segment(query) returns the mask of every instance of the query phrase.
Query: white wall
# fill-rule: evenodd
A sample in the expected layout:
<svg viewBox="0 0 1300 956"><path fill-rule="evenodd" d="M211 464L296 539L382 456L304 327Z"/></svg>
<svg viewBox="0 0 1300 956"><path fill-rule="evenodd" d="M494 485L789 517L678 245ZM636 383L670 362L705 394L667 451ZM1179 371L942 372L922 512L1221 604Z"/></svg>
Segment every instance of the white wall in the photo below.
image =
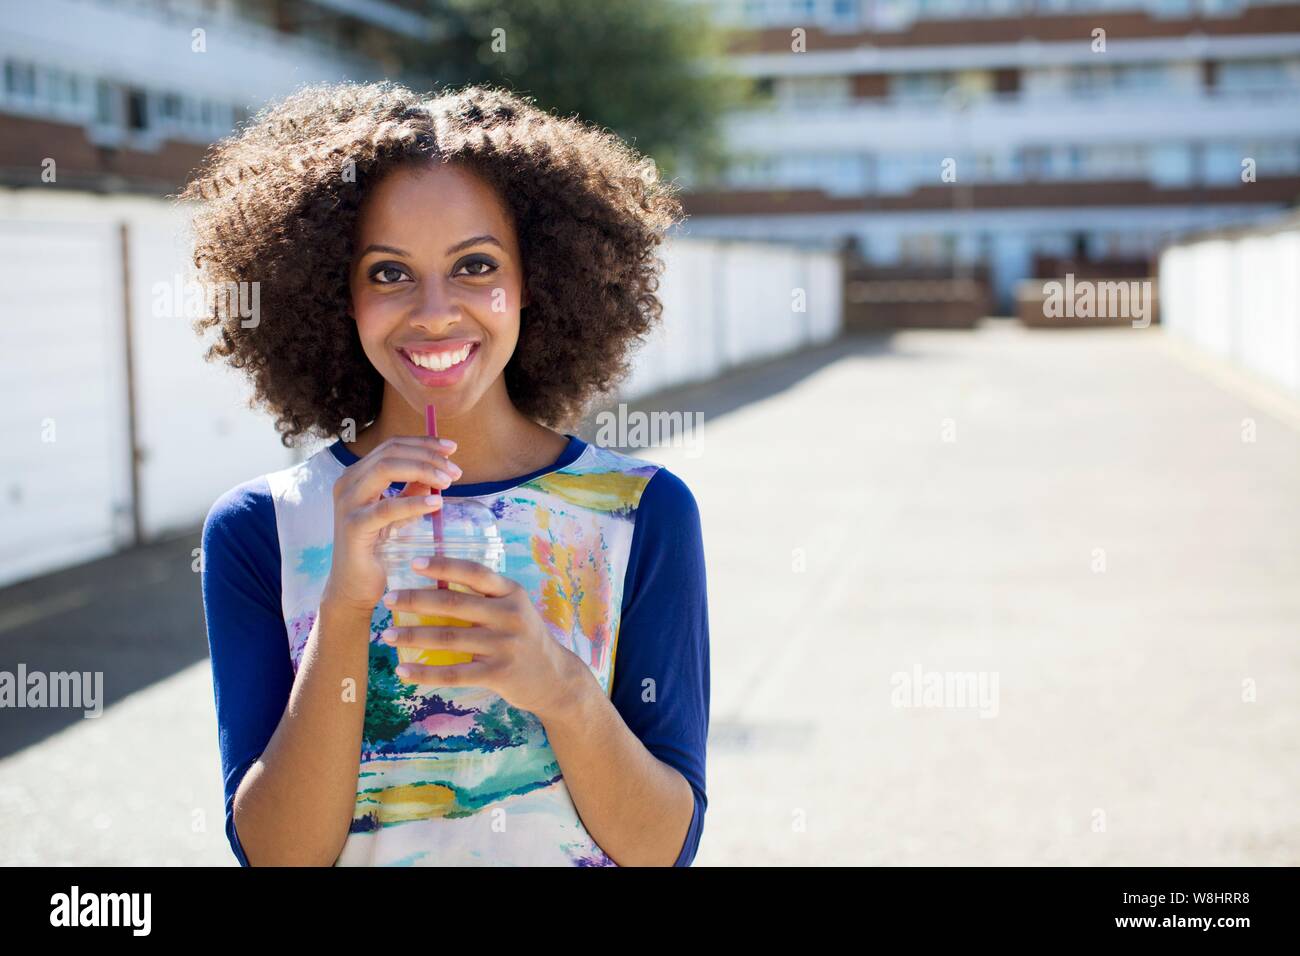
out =
<svg viewBox="0 0 1300 956"><path fill-rule="evenodd" d="M635 398L659 390L711 378L730 367L789 352L836 337L841 329L843 276L840 258L833 252L774 243L678 238L667 243L663 256L666 266L659 293L664 307L663 321L636 354L633 372L619 393L624 398ZM795 290L803 291L803 303L796 303Z"/></svg>
<svg viewBox="0 0 1300 956"><path fill-rule="evenodd" d="M195 526L220 493L244 480L292 463L295 454L282 446L269 417L246 408L248 389L230 370L203 361L203 345L186 317L153 313L154 283L188 278L188 244L184 239L184 219L162 200L34 190L0 191L0 402L9 412L0 418L0 527L0 585L100 556L132 542L132 528L121 225L126 224L129 241L131 319L142 532L146 539Z"/></svg>
<svg viewBox="0 0 1300 956"><path fill-rule="evenodd" d="M122 336L120 270L115 252L120 236L112 224L51 222L22 223L0 219L0 403L5 409L0 428L0 584L108 553L130 539L129 463L124 454L126 413Z"/></svg>
<svg viewBox="0 0 1300 956"><path fill-rule="evenodd" d="M1161 322L1168 332L1233 362L1300 397L1300 219L1292 218L1288 225L1207 237L1170 247L1160 255Z"/></svg>
<svg viewBox="0 0 1300 956"><path fill-rule="evenodd" d="M296 452L282 447L269 415L253 412L246 407L250 390L244 379L223 364L203 361L206 344L193 331L193 319L160 293L190 279L189 252L191 245L184 216L165 207L147 219L136 219L130 232L137 444L142 458L139 473L142 528L147 538L190 527L219 495L238 482L294 462Z"/></svg>

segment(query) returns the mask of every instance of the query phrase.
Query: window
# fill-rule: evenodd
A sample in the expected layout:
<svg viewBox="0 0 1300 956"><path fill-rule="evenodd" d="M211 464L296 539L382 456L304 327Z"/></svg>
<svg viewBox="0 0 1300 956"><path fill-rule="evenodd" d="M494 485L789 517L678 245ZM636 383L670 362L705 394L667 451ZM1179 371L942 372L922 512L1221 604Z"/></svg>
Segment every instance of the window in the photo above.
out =
<svg viewBox="0 0 1300 956"><path fill-rule="evenodd" d="M1042 180L1048 178L1051 166L1049 149L1045 147L1028 147L1021 150L1015 161L1016 173L1019 177L1032 181Z"/></svg>
<svg viewBox="0 0 1300 956"><path fill-rule="evenodd" d="M105 126L116 125L118 110L117 106L119 91L117 87L107 81L101 80L96 83L96 122Z"/></svg>
<svg viewBox="0 0 1300 956"><path fill-rule="evenodd" d="M129 129L133 131L143 131L149 126L147 93L137 89L129 89L126 96L127 116L127 124Z"/></svg>
<svg viewBox="0 0 1300 956"><path fill-rule="evenodd" d="M859 14L859 0L742 0L738 3L713 0L714 13L726 21L733 22L738 19L750 26L777 25L808 25L819 23L846 24L856 22Z"/></svg>
<svg viewBox="0 0 1300 956"><path fill-rule="evenodd" d="M1203 177L1206 183L1222 185L1240 185L1245 160L1253 160L1256 178L1261 179L1282 176L1293 176L1300 172L1300 140L1287 139L1247 141L1220 141L1207 144L1203 154Z"/></svg>
<svg viewBox="0 0 1300 956"><path fill-rule="evenodd" d="M940 99L956 83L953 74L946 72L934 71L932 72L902 73L892 75L890 79L890 91L893 96L911 101Z"/></svg>
<svg viewBox="0 0 1300 956"><path fill-rule="evenodd" d="M1195 159L1193 147L1188 143L1171 143L1154 146L1151 150L1149 168L1149 176L1158 187L1173 187L1191 185L1194 179L1194 165Z"/></svg>
<svg viewBox="0 0 1300 956"><path fill-rule="evenodd" d="M1231 91L1265 91L1285 88L1300 82L1300 60L1264 59L1252 60L1223 61L1218 66L1217 89Z"/></svg>
<svg viewBox="0 0 1300 956"><path fill-rule="evenodd" d="M1203 13L1207 15L1228 15L1238 13L1243 5L1243 0L1201 0L1201 8Z"/></svg>
<svg viewBox="0 0 1300 956"><path fill-rule="evenodd" d="M732 188L761 188L770 186L773 180L771 159L765 157L750 156L733 160L727 169L726 180Z"/></svg>
<svg viewBox="0 0 1300 956"><path fill-rule="evenodd" d="M32 64L19 62L10 60L5 62L5 92L8 97L20 100L33 101L35 97L36 85L35 68Z"/></svg>
<svg viewBox="0 0 1300 956"><path fill-rule="evenodd" d="M1085 179L1133 179L1146 178L1148 171L1148 162L1145 148L1138 145L1121 145L1090 146L1083 149L1078 171Z"/></svg>
<svg viewBox="0 0 1300 956"><path fill-rule="evenodd" d="M857 5L857 0L832 0L831 13L832 20L842 21L855 20L858 12Z"/></svg>
<svg viewBox="0 0 1300 956"><path fill-rule="evenodd" d="M0 79L0 98L25 109L36 108L53 117L94 125L96 142L117 143L124 133L143 135L155 141L160 133L184 135L206 141L248 118L248 109L228 103L195 99L174 91L161 92L77 74L65 68L44 66L10 59L3 61Z"/></svg>
<svg viewBox="0 0 1300 956"><path fill-rule="evenodd" d="M1169 85L1172 75L1166 64L1149 63L1145 64L1101 65L1089 65L1073 67L1066 75L1066 86L1069 91L1078 94L1105 94L1124 91L1140 91L1164 88Z"/></svg>
<svg viewBox="0 0 1300 956"><path fill-rule="evenodd" d="M66 105L71 99L68 83L69 77L61 71L56 69L45 70L45 88L47 101L55 107Z"/></svg>
<svg viewBox="0 0 1300 956"><path fill-rule="evenodd" d="M918 188L943 184L944 161L949 158L958 159L957 172L960 181L966 182L966 169L959 157L948 157L939 152L927 153L891 153L879 155L874 166L875 186L879 192L889 194L906 193Z"/></svg>
<svg viewBox="0 0 1300 956"><path fill-rule="evenodd" d="M159 112L161 117L171 123L179 123L182 116L181 98L178 94L170 93L162 96L159 102Z"/></svg>
<svg viewBox="0 0 1300 956"><path fill-rule="evenodd" d="M939 233L917 233L901 236L900 241L900 258L904 263L933 265L952 263L955 259L957 243L955 234Z"/></svg>
<svg viewBox="0 0 1300 956"><path fill-rule="evenodd" d="M1263 168L1265 175L1293 175L1300 172L1300 141L1292 140L1275 140L1269 142L1253 144L1251 154Z"/></svg>
<svg viewBox="0 0 1300 956"><path fill-rule="evenodd" d="M849 77L844 76L832 77L792 77L779 79L775 87L778 99L788 106L797 107L813 107L846 103L850 98L851 89Z"/></svg>
<svg viewBox="0 0 1300 956"><path fill-rule="evenodd" d="M1030 249L1033 254L1046 257L1064 258L1073 255L1077 248L1076 240L1086 243L1086 238L1080 234L1058 233L1031 233L1030 238Z"/></svg>

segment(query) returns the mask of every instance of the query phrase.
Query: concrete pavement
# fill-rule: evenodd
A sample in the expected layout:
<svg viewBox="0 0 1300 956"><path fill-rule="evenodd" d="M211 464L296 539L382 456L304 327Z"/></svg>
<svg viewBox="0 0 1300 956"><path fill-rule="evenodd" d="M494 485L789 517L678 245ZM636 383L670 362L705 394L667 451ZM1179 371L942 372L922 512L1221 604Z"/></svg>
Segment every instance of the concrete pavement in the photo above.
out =
<svg viewBox="0 0 1300 956"><path fill-rule="evenodd" d="M703 513L711 603L713 691L708 820L697 864L1300 864L1300 587L1300 428L1289 418L1180 362L1158 331L1024 332L1002 326L977 332L907 332L888 339L852 339L644 404L706 414L700 455L674 448L636 452L666 463L692 487ZM58 588L0 595L0 669L54 654L71 633L87 661L129 560L143 561L169 614L152 616L145 635L113 618L118 645L98 650L113 685L113 660L161 660L130 689L98 720L19 726L29 715L0 711L0 862L227 864L208 663L194 654L196 584L185 539L70 573ZM58 595L80 588L90 597L61 607ZM46 602L37 628L22 610Z"/></svg>

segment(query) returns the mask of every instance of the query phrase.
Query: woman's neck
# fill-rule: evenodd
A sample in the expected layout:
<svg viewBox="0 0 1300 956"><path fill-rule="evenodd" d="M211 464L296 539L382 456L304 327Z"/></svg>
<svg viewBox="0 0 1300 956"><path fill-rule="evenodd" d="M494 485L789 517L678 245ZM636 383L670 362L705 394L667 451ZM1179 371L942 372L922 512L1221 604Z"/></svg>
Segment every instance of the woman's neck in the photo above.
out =
<svg viewBox="0 0 1300 956"><path fill-rule="evenodd" d="M464 472L457 485L504 480L544 468L556 460L567 445L567 439L562 435L530 419L515 408L504 388L504 383L497 383L502 387L492 389L468 412L458 417L438 415L438 435L457 442L457 448L449 458ZM351 450L361 458L389 437L425 434L424 411L415 409L391 387L386 387L379 417L350 443Z"/></svg>

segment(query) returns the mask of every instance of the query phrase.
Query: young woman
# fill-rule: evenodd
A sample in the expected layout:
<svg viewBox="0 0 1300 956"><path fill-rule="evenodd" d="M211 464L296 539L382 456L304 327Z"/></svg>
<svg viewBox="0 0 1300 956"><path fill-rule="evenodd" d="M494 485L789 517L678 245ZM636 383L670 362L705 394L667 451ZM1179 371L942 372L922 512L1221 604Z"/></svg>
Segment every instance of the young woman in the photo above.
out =
<svg viewBox="0 0 1300 956"><path fill-rule="evenodd" d="M253 320L216 309L199 324L217 336L209 354L245 371L284 436L343 436L302 464L243 483L216 502L205 523L203 587L224 773L227 836L241 864L560 865L689 865L704 823L709 671L705 572L698 510L687 486L661 466L586 443L562 429L625 373L627 349L658 319L656 246L681 209L650 164L609 133L549 115L513 95L477 87L429 98L385 83L312 88L293 95L216 149L183 198L195 202L196 264L209 282L258 282L260 312ZM473 590L386 590L375 548L386 527L439 509L444 496L474 498L492 508L513 558L502 575L473 562L438 558L419 573ZM446 665L398 664L396 646L470 652L472 662ZM472 627L393 627L393 610L456 617ZM436 405L441 441L424 437L424 407Z"/></svg>

